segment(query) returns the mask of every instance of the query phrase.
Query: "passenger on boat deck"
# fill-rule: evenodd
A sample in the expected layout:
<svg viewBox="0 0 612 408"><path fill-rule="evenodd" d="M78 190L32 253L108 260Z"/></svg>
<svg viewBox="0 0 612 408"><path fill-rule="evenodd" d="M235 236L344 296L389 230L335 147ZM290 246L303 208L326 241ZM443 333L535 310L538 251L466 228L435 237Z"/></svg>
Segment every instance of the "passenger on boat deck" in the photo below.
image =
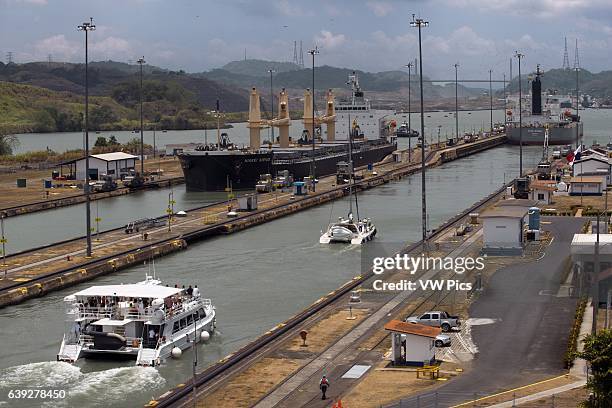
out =
<svg viewBox="0 0 612 408"><path fill-rule="evenodd" d="M193 292L193 289L191 285L190 284L187 290L187 294L190 296L192 296Z"/></svg>
<svg viewBox="0 0 612 408"><path fill-rule="evenodd" d="M199 297L200 293L200 292L197 285L195 285L195 289L194 287L192 295L195 297Z"/></svg>

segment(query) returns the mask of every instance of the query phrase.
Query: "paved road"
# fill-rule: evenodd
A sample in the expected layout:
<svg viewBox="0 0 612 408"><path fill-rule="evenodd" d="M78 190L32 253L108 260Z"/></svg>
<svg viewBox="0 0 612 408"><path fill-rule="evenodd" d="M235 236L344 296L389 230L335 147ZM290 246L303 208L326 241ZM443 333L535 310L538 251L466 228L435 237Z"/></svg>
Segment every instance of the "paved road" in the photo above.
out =
<svg viewBox="0 0 612 408"><path fill-rule="evenodd" d="M570 244L574 233L578 232L586 219L563 217L548 217L552 224L542 225L555 237L543 258L534 262L509 266L497 272L488 283L484 291L470 309L470 317L500 319L497 323L472 327L472 337L479 351L470 368L464 374L438 390L440 394L444 394L444 406L465 401L472 393L489 394L527 384L547 377L564 374L563 358L575 309L576 299L556 297L566 257L570 255Z"/></svg>

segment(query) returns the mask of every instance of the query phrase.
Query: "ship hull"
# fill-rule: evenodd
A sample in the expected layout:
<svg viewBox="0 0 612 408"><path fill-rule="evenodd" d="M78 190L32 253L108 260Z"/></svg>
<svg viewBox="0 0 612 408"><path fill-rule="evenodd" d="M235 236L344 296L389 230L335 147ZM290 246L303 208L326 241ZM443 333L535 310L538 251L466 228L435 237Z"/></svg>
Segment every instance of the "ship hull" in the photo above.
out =
<svg viewBox="0 0 612 408"><path fill-rule="evenodd" d="M254 189L261 174L270 174L274 175L283 170L288 170L297 181L311 175L312 159L306 158L297 159L290 162L284 161L275 162L273 153L249 153L244 155L234 154L200 154L194 155L184 154L179 156L185 178L186 186L188 191L223 191L229 184L233 190ZM396 148L396 144L385 144L361 151L354 152L352 157L355 167L377 163L393 152ZM317 177L335 174L337 170L337 163L341 161L348 161L348 153L331 155L322 155L315 158L315 173Z"/></svg>
<svg viewBox="0 0 612 408"><path fill-rule="evenodd" d="M569 127L549 127L549 145L559 145L576 144L576 126L571 126ZM544 142L545 128L542 126L523 126L522 141L522 145L542 145ZM512 144L520 144L520 129L517 127L511 127L506 130L508 142ZM581 140L583 135L583 130L582 123L577 123L578 129L579 140Z"/></svg>

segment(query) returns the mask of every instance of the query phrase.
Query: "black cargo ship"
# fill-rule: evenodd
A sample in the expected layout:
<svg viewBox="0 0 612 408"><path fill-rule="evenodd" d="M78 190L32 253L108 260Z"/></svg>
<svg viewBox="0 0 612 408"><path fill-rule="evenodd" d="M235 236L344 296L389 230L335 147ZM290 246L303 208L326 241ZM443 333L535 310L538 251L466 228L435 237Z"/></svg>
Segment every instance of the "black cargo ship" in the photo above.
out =
<svg viewBox="0 0 612 408"><path fill-rule="evenodd" d="M185 178L187 190L192 191L222 191L229 186L234 190L247 189L254 189L261 174L270 174L274 175L283 170L288 170L295 180L300 180L310 175L314 156L315 173L316 177L324 176L336 173L336 164L341 161L348 161L348 141L335 141L319 143L315 146L314 153L311 145L281 149L277 147L265 148L255 151L234 148L230 145L226 148L219 149L211 146L199 148L195 150L181 153L179 157ZM356 167L379 162L396 149L396 144L388 142L385 138L371 140L353 140L353 161Z"/></svg>

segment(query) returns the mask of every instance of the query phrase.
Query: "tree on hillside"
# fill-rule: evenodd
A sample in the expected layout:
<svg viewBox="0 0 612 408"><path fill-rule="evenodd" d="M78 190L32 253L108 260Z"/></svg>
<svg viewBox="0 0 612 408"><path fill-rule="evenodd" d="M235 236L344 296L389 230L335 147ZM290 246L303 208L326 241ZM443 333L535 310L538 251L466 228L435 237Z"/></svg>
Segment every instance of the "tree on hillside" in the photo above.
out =
<svg viewBox="0 0 612 408"><path fill-rule="evenodd" d="M117 121L117 117L116 116L110 107L106 105L97 106L92 109L89 115L89 123L91 129L99 129L103 124L110 123Z"/></svg>
<svg viewBox="0 0 612 408"><path fill-rule="evenodd" d="M114 146L119 145L119 143L114 135L112 135L109 137L108 144L110 146Z"/></svg>
<svg viewBox="0 0 612 408"><path fill-rule="evenodd" d="M608 329L604 329L593 335L588 335L584 340L584 351L577 353L577 356L584 359L589 363L592 374L588 380L587 386L592 392L592 396L581 405L588 408L600 408L609 407L609 402L612 401L612 330Z"/></svg>

